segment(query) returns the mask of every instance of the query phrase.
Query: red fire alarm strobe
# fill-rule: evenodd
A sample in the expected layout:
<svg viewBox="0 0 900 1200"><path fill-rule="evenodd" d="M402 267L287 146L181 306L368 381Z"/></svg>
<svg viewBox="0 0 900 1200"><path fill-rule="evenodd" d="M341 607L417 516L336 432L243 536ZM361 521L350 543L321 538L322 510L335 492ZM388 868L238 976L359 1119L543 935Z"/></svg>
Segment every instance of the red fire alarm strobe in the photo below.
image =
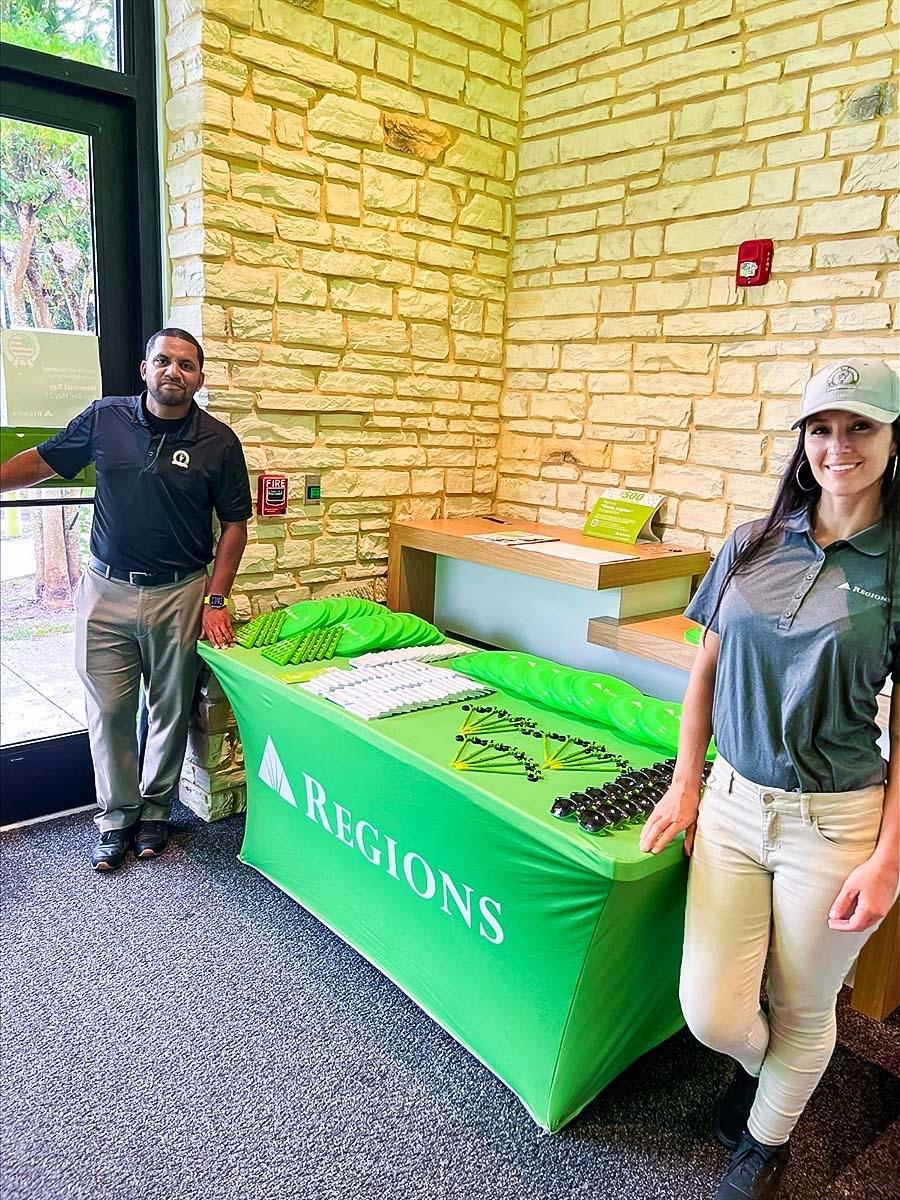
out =
<svg viewBox="0 0 900 1200"><path fill-rule="evenodd" d="M284 475L263 473L258 477L257 510L257 516L282 516L286 514L287 508L288 477Z"/></svg>
<svg viewBox="0 0 900 1200"><path fill-rule="evenodd" d="M736 282L738 286L750 287L764 284L769 281L773 254L773 241L768 239L744 241L739 247L736 274Z"/></svg>

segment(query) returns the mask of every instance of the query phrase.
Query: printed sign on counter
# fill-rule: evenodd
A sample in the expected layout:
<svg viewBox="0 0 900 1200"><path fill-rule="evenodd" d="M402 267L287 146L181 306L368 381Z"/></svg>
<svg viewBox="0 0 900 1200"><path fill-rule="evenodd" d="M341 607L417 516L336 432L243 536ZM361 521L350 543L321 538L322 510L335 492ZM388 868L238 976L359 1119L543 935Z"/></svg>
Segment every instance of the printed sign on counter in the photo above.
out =
<svg viewBox="0 0 900 1200"><path fill-rule="evenodd" d="M609 487L604 490L594 505L583 528L583 533L589 536L632 544L641 541L659 542L659 538L652 530L652 520L664 500L664 496L655 493Z"/></svg>

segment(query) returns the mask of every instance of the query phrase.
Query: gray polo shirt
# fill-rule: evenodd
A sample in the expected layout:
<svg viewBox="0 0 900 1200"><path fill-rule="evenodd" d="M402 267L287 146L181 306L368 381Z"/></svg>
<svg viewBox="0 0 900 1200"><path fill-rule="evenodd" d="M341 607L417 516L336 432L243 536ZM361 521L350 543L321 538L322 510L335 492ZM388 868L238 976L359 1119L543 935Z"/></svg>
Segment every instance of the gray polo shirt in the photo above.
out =
<svg viewBox="0 0 900 1200"><path fill-rule="evenodd" d="M713 730L719 752L742 775L760 785L786 790L836 792L866 787L884 780L884 763L877 745L876 700L889 671L894 682L900 677L900 600L896 564L892 589L887 578L890 534L885 521L821 549L811 536L808 510L792 513L784 529L730 582L715 620L710 623L721 583L738 550L763 526L761 521L741 525L728 539L685 612L688 617L714 630L721 638L715 686Z"/></svg>

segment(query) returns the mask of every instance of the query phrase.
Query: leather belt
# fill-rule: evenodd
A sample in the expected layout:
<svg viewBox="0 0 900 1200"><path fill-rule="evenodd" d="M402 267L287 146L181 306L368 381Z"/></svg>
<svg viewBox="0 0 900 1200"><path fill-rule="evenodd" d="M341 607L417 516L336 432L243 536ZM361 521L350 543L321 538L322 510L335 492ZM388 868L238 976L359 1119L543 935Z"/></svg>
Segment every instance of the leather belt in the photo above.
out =
<svg viewBox="0 0 900 1200"><path fill-rule="evenodd" d="M124 571L113 568L91 554L89 561L90 569L108 579L128 583L134 586L143 587L159 586L176 583L199 574L201 569L196 568L160 573L152 573L136 571Z"/></svg>

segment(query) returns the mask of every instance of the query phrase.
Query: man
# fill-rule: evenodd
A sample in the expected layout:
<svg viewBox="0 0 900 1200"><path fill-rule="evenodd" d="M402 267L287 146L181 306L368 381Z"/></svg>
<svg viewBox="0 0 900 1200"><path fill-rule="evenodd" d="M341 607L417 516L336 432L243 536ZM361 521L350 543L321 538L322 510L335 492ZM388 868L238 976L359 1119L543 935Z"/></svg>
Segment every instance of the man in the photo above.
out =
<svg viewBox="0 0 900 1200"><path fill-rule="evenodd" d="M150 337L140 369L147 390L140 395L103 397L35 449L21 452L0 469L0 492L27 487L57 474L68 479L94 461L97 477L90 560L76 589L76 666L83 681L99 811L95 820L101 833L90 858L96 871L109 871L121 866L130 845L138 858L156 858L166 847L172 793L184 758L190 705L197 671L196 640L201 635L220 648L234 643L226 602L247 540L246 524L252 512L248 474L240 442L231 430L197 406L193 396L204 381L202 347L189 332L167 327ZM136 717L141 678L144 682L150 726L141 774L137 766ZM221 523L221 536L213 557L213 511Z"/></svg>

